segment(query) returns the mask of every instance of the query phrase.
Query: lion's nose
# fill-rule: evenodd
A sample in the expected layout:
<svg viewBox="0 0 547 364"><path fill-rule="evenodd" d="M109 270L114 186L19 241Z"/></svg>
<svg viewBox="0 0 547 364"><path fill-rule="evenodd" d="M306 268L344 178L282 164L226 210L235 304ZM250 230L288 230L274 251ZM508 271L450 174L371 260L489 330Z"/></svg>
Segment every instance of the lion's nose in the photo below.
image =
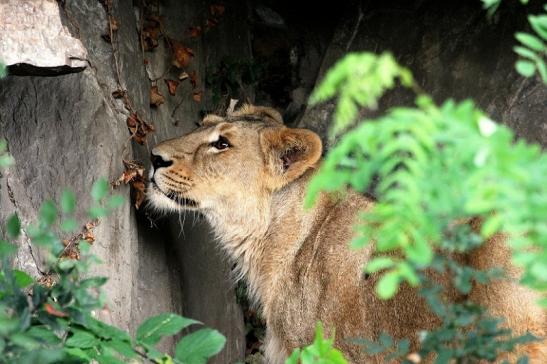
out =
<svg viewBox="0 0 547 364"><path fill-rule="evenodd" d="M151 161L153 166L156 170L163 167L167 167L173 164L173 161L169 160L166 160L161 156L152 152L151 155Z"/></svg>

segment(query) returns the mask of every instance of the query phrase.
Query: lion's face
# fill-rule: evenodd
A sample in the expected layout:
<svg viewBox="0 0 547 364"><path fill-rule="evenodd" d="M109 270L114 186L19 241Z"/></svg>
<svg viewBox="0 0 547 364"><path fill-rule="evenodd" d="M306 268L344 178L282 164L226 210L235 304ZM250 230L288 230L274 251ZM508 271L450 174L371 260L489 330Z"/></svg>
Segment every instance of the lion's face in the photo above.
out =
<svg viewBox="0 0 547 364"><path fill-rule="evenodd" d="M259 201L266 200L272 192L284 186L300 176L309 168L316 164L321 154L321 143L317 135L310 131L302 129L289 129L282 125L280 116L276 111L266 108L247 106L229 117L223 118L213 115L205 118L202 127L184 136L162 142L152 150L153 168L150 173L150 182L148 190L148 197L154 207L176 211L185 210L199 210L205 212L221 209L225 212L245 210L248 205L256 206Z"/></svg>

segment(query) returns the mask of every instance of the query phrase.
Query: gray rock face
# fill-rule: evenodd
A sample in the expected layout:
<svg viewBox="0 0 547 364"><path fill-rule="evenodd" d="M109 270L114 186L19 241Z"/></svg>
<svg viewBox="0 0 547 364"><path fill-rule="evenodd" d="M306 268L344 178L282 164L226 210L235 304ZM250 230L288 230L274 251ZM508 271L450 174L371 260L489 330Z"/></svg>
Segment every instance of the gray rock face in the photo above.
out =
<svg viewBox="0 0 547 364"><path fill-rule="evenodd" d="M189 81L179 87L176 98L168 98L160 108L150 108L150 81L145 67L144 56L152 73L162 75L171 62L170 50L164 47L143 54L140 46L138 17L141 9L126 1L114 2L112 13L118 25L112 46L101 37L108 32L108 17L104 7L97 1L66 1L61 9L55 1L28 1L23 8L9 11L29 11L19 29L13 22L0 25L12 33L27 35L31 32L38 43L27 44L23 38L0 38L0 44L10 45L9 52L19 54L19 58L3 58L10 64L26 61L36 68L9 68L20 76L11 75L0 81L0 137L5 138L16 162L0 179L0 218L4 218L16 210L24 222L34 221L41 202L47 198L58 199L64 187L75 191L82 209L78 214L81 224L87 222L83 208L90 203L89 192L91 184L101 176L114 180L123 172L122 160L139 159L148 164L149 150L158 142L194 129L200 109L207 107L207 99L202 103L194 102ZM211 363L233 363L244 357L245 340L241 310L236 302L233 285L229 278L229 263L215 253L206 225L202 224L190 234L183 234L177 218L146 217L144 210L136 211L130 202L128 187L124 186L117 191L127 196L127 203L112 216L103 220L95 230L96 240L91 250L105 263L94 268L94 274L110 278L105 287L108 298L108 310L100 313L105 320L134 332L139 323L151 315L166 312L173 312L197 319L222 332L228 339L226 347ZM218 25L218 33L213 37L213 30L206 35L209 39L206 47L201 37L192 40L196 58L192 65L196 71L199 87L204 87L205 77L203 69L215 67L215 62L233 52L243 52L237 42L226 45L220 34L237 34L241 46L247 44L248 29L235 18ZM47 77L38 77L33 75L53 74L50 70L71 61L55 54L58 63L35 60L33 52L39 52L39 40L54 49L73 56L72 48L60 49L54 43L63 39L69 47L71 39L81 47L90 65L81 72ZM207 8L204 4L176 2L161 8L161 13L165 15L165 30L174 37L183 34ZM149 135L148 145L142 146L130 141L126 120L129 113L120 101L112 97L111 93L119 88L127 90L133 110L156 127L156 133ZM39 277L41 264L40 253L23 238L16 264ZM41 29L39 25L52 26L58 23L59 35L66 38L53 39L48 29ZM37 21L38 11L48 11L47 23ZM162 342L163 350L172 351L174 340ZM158 80L159 91L168 96L164 80ZM241 2L234 5L234 9L244 7ZM176 78L175 74L166 74L166 78ZM12 1L0 6L14 6ZM74 70L60 69L66 73ZM2 10L0 18L7 14Z"/></svg>
<svg viewBox="0 0 547 364"><path fill-rule="evenodd" d="M26 68L42 72L60 70L70 71L71 68L80 69L86 66L87 53L80 40L72 36L68 30L62 23L57 2L53 0L5 0L0 2L0 59L7 65L23 64L34 67Z"/></svg>

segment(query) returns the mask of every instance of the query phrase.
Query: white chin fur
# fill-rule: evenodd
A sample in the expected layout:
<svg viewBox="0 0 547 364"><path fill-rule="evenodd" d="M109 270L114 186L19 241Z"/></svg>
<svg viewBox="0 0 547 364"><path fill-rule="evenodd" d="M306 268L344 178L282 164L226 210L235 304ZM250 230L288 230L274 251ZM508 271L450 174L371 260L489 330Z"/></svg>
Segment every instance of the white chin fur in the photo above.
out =
<svg viewBox="0 0 547 364"><path fill-rule="evenodd" d="M153 188L149 187L147 194L147 198L150 202L150 206L155 209L162 212L178 212L185 209L171 199L170 199L160 192Z"/></svg>

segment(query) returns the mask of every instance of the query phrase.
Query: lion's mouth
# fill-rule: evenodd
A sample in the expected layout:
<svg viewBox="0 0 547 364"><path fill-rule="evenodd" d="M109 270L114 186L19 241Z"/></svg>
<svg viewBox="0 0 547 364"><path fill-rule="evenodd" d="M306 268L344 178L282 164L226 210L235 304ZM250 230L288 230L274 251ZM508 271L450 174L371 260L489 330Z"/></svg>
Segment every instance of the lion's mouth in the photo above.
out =
<svg viewBox="0 0 547 364"><path fill-rule="evenodd" d="M155 182L156 181L152 181L151 184L154 190L155 190L176 203L180 206L182 207L186 207L197 208L199 204L198 203L198 202L189 198L181 196L177 193L173 191L164 192Z"/></svg>

